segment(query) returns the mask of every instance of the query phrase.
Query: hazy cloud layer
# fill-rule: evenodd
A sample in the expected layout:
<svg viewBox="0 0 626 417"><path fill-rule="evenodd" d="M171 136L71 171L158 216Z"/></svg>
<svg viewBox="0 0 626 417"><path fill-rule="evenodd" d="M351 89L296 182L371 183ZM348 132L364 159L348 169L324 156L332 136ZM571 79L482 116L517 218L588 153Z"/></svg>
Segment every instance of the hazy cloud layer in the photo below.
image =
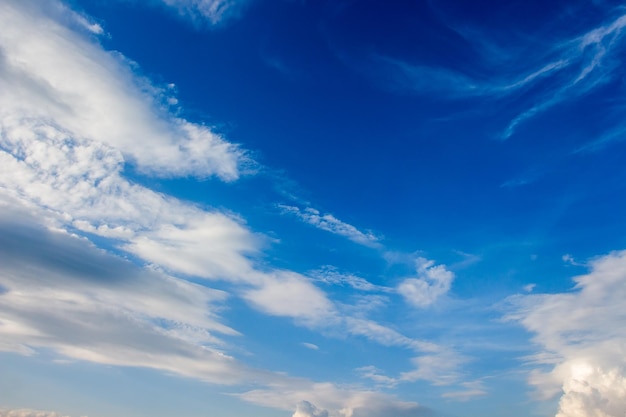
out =
<svg viewBox="0 0 626 417"><path fill-rule="evenodd" d="M46 411L26 409L0 409L0 417L69 417L55 412L50 411Z"/></svg>

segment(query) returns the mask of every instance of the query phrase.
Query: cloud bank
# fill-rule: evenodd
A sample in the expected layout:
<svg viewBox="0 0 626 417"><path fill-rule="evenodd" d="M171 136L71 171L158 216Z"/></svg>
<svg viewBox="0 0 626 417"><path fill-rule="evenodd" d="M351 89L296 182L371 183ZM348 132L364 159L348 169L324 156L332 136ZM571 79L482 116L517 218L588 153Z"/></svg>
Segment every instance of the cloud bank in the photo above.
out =
<svg viewBox="0 0 626 417"><path fill-rule="evenodd" d="M0 409L0 417L68 417L55 412L49 411L45 411L26 409Z"/></svg>
<svg viewBox="0 0 626 417"><path fill-rule="evenodd" d="M455 357L449 350L404 335L361 314L355 315L333 301L304 274L257 265L263 237L251 231L237 215L184 202L132 182L123 174L129 165L144 176L211 178L229 182L242 177L249 162L246 152L207 127L180 117L173 104L170 88L156 85L138 74L138 68L121 54L103 49L96 39L103 29L57 1L46 2L9 0L0 4L0 137L0 302L0 350L32 356L44 348L66 359L118 366L145 367L221 385L252 384L259 388L241 395L247 401L302 413L340 417L421 416L425 408L378 392L310 381L250 367L228 353L233 338L246 337L224 323L220 315L230 297L239 297L258 313L291 319L298 325L325 332L360 337L380 345L401 347L423 359L414 359L415 372L402 380L431 379L439 365L436 356ZM284 208L308 223L372 248L379 245L377 236L312 209ZM407 292L415 305L429 304L450 288L445 271L428 263ZM227 13L227 2L171 2L174 7L193 7L208 13ZM388 291L351 276L347 285L366 291ZM227 290L215 290L208 285L219 281ZM452 371L449 360L440 373L447 374Z"/></svg>
<svg viewBox="0 0 626 417"><path fill-rule="evenodd" d="M532 373L530 381L545 398L562 392L556 417L586 417L591 416L622 417L626 412L626 306L623 301L626 296L626 251L619 251L589 261L589 273L574 278L575 286L571 292L555 294L540 294L520 295L510 299L517 310L508 317L518 321L534 335L534 340L541 349L528 360L542 366Z"/></svg>

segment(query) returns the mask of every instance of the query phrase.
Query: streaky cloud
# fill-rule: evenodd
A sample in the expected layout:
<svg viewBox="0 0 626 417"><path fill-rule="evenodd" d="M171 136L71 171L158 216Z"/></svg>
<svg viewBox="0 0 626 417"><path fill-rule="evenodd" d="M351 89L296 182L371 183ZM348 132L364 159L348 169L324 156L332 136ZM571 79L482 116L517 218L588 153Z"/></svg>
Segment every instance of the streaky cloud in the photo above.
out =
<svg viewBox="0 0 626 417"><path fill-rule="evenodd" d="M375 236L372 232L359 230L354 226L340 220L331 214L323 214L316 209L309 207L302 209L298 207L279 203L278 208L284 213L294 215L302 221L315 227L347 238L354 242L365 246L376 247L380 247L379 237Z"/></svg>
<svg viewBox="0 0 626 417"><path fill-rule="evenodd" d="M397 93L412 94L457 100L485 99L495 102L518 98L530 91L535 97L532 105L522 104L522 109L508 123L499 136L502 141L508 139L516 133L519 127L559 104L580 98L615 80L620 77L620 57L626 48L623 29L626 25L626 16L622 8L615 8L604 15L612 15L601 24L584 32L552 41L547 44L539 42L531 36L520 37L515 45L500 46L489 34L465 27L454 28L468 43L474 46L478 54L477 71L464 71L439 65L416 62L378 52L370 54L366 74L385 88ZM529 59L527 55L530 48L534 55ZM360 63L356 67L360 68L364 65Z"/></svg>
<svg viewBox="0 0 626 417"><path fill-rule="evenodd" d="M252 0L157 0L162 4L175 9L180 16L191 21L191 22L200 27L207 26L215 27L224 24L230 20L238 18L242 12L242 9Z"/></svg>
<svg viewBox="0 0 626 417"><path fill-rule="evenodd" d="M0 408L0 417L68 417L67 415L63 415L59 413L51 411L36 410L30 409L6 409Z"/></svg>

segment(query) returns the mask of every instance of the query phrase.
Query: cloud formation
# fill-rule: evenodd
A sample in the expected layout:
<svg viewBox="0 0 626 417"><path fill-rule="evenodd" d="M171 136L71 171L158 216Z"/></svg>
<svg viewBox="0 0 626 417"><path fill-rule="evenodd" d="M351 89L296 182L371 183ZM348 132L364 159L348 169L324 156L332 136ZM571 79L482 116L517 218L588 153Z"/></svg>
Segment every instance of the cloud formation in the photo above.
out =
<svg viewBox="0 0 626 417"><path fill-rule="evenodd" d="M263 237L253 233L237 215L184 202L132 182L123 173L130 164L141 174L162 177L189 176L235 181L246 171L247 153L207 127L177 116L170 91L138 75L136 67L119 53L104 50L95 37L103 29L56 1L47 2L7 0L0 5L0 128L0 249L3 261L0 265L0 350L31 356L43 348L66 359L120 366L145 367L222 385L251 384L259 388L242 396L245 400L293 411L301 401L311 401L296 412L342 417L395 415L420 416L424 408L388 395L305 380L250 367L228 354L231 338L244 337L220 319L228 297L239 296L259 313L293 319L295 323L315 330L362 338L381 345L405 348L410 354L435 356L449 352L432 343L415 340L332 301L308 276L256 263ZM370 247L378 247L378 237L316 210L284 206L284 210L317 227ZM351 276L345 283L363 291L391 291ZM429 294L418 297L433 298L432 279L424 289ZM219 280L229 292L207 287ZM429 379L429 373L421 373L416 379ZM203 2L207 8L220 2ZM205 285L184 279L192 277ZM74 24L65 25L67 15ZM100 249L93 242L105 242Z"/></svg>
<svg viewBox="0 0 626 417"><path fill-rule="evenodd" d="M380 246L379 238L369 231L365 232L358 229L354 226L340 220L331 214L321 214L318 210L309 207L302 209L298 207L281 204L277 206L284 212L295 216L304 222L322 230L345 237L354 242L365 246L376 247Z"/></svg>
<svg viewBox="0 0 626 417"><path fill-rule="evenodd" d="M430 410L414 402L404 402L391 395L372 391L364 391L345 388L329 383L315 383L291 381L293 385L276 387L273 391L261 390L248 391L240 396L246 400L265 406L290 410L295 410L293 417L385 417L389 416L406 417L417 417L427 415ZM284 408L284 404L290 404L290 408Z"/></svg>
<svg viewBox="0 0 626 417"><path fill-rule="evenodd" d="M27 409L0 409L0 417L67 417L69 416L64 416L58 413L50 411L46 411Z"/></svg>
<svg viewBox="0 0 626 417"><path fill-rule="evenodd" d="M448 292L454 279L454 274L443 265L435 265L434 261L419 257L416 261L417 278L407 278L397 287L397 291L403 296L408 303L420 308L426 307L432 304L441 296Z"/></svg>
<svg viewBox="0 0 626 417"><path fill-rule="evenodd" d="M207 23L212 26L218 25L232 19L239 17L242 10L250 0L159 0L165 5L176 9L181 16L186 18L197 24Z"/></svg>
<svg viewBox="0 0 626 417"><path fill-rule="evenodd" d="M135 164L139 170L148 174L168 177L190 175L200 177L217 176L227 181L236 180L240 174L240 167L246 158L241 150L206 127L172 115L163 103L170 93L133 74L128 61L119 54L103 50L95 41L59 23L45 14L36 1L11 1L0 4L0 23L4 29L0 35L0 83L3 93L0 99L0 121L7 134L3 136L3 147L26 154L29 142L51 130L56 130L55 134L60 141L65 140L69 151L76 142L85 146L100 146L103 153L112 148L119 152L118 159ZM57 15L73 15L62 3L52 2L45 7L54 10ZM143 146L147 139L152 146Z"/></svg>
<svg viewBox="0 0 626 417"><path fill-rule="evenodd" d="M619 251L589 261L589 273L574 278L575 285L572 291L564 293L519 295L511 299L515 310L508 318L518 321L534 335L534 340L541 349L528 360L542 366L531 374L530 382L546 397L561 393L557 417L586 417L590 416L621 417L626 413L626 308L623 301L626 296L626 251Z"/></svg>
<svg viewBox="0 0 626 417"><path fill-rule="evenodd" d="M370 55L371 76L377 79L384 87L395 91L457 99L470 99L474 98L498 100L521 97L530 90L536 95L531 104L521 101L520 110L509 121L500 136L504 141L514 135L520 126L548 110L566 101L579 98L611 82L619 79L621 66L619 57L626 49L624 30L626 19L623 8L615 8L611 10L601 10L606 19L585 32L571 33L547 43L545 34L522 34L506 45L501 44L495 36L480 30L463 25L450 24L452 30L477 52L476 68L472 71L411 61L377 52ZM624 126L619 126L612 131L605 134L602 139L592 142L589 149L607 145L616 139L615 132L624 132ZM597 6L606 9L605 4Z"/></svg>

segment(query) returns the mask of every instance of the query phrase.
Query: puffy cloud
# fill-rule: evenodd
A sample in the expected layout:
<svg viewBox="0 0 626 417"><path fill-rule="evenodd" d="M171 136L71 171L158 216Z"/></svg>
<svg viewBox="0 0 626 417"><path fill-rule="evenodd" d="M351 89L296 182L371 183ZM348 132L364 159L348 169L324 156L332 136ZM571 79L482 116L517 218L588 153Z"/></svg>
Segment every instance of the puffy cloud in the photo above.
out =
<svg viewBox="0 0 626 417"><path fill-rule="evenodd" d="M534 335L534 340L542 349L528 359L541 365L542 369L532 372L530 382L546 397L562 391L557 417L585 417L589 416L622 417L626 412L626 316L626 250L602 256L589 262L590 273L574 278L575 288L567 293L518 295L510 300L516 308L508 317L519 322Z"/></svg>
<svg viewBox="0 0 626 417"><path fill-rule="evenodd" d="M417 307L423 308L428 306L435 302L439 297L445 294L449 291L455 275L443 265L435 265L434 261L420 257L416 260L416 264L418 277L405 279L397 288L398 292L404 297L407 302Z"/></svg>
<svg viewBox="0 0 626 417"><path fill-rule="evenodd" d="M292 417L329 417L328 411L324 410L320 410L309 402L307 401L303 401L298 404L295 412Z"/></svg>

